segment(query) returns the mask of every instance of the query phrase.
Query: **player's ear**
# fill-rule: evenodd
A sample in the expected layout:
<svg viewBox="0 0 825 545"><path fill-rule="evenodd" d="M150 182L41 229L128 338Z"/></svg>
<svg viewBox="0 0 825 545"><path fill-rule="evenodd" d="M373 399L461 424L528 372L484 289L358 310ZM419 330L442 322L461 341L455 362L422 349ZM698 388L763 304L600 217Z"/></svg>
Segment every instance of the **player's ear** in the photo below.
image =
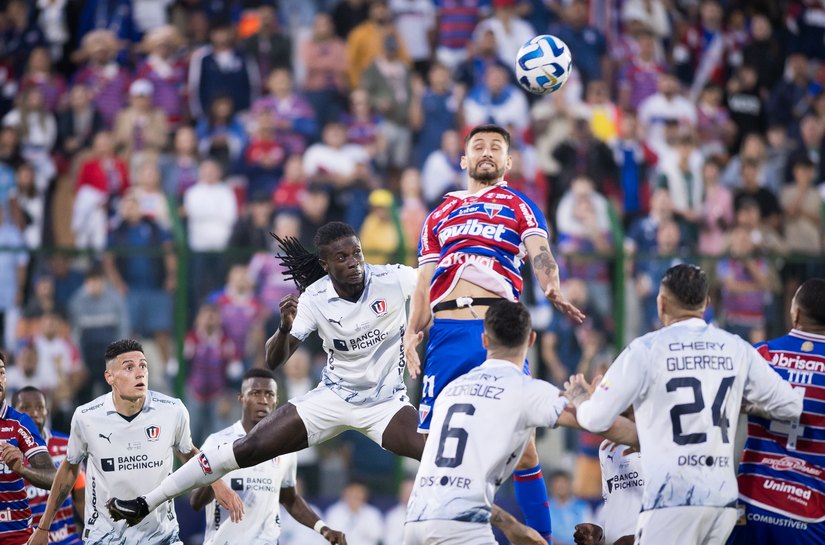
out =
<svg viewBox="0 0 825 545"><path fill-rule="evenodd" d="M467 159L465 155L461 155L460 160L460 168L465 171L468 167L468 163Z"/></svg>
<svg viewBox="0 0 825 545"><path fill-rule="evenodd" d="M512 156L508 154L505 164L505 171L509 171L512 167Z"/></svg>
<svg viewBox="0 0 825 545"><path fill-rule="evenodd" d="M108 365L104 372L104 377L108 385L112 385L114 378L112 373L108 367Z"/></svg>
<svg viewBox="0 0 825 545"><path fill-rule="evenodd" d="M485 350L487 350L488 349L490 344L490 340L486 332L482 332L482 345Z"/></svg>
<svg viewBox="0 0 825 545"><path fill-rule="evenodd" d="M529 335L528 340L528 348L533 346L534 345L537 338L537 334L536 331L532 330Z"/></svg>

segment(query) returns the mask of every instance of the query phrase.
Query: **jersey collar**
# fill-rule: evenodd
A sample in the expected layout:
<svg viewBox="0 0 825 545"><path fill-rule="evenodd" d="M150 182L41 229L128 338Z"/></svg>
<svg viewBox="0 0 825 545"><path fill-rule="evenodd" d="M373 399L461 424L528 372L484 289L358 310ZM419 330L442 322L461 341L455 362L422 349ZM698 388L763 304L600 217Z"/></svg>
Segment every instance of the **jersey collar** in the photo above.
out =
<svg viewBox="0 0 825 545"><path fill-rule="evenodd" d="M506 360L492 358L487 360L481 365L489 367L497 367L501 366L506 367L511 367L514 369L521 371L522 370L513 363L513 362Z"/></svg>
<svg viewBox="0 0 825 545"><path fill-rule="evenodd" d="M238 420L233 424L232 429L232 433L235 434L243 436L247 435L247 433L242 424L241 420Z"/></svg>
<svg viewBox="0 0 825 545"><path fill-rule="evenodd" d="M825 342L825 335L821 335L803 331L798 329L792 329L789 334L796 337L804 339L809 340L820 342Z"/></svg>
<svg viewBox="0 0 825 545"><path fill-rule="evenodd" d="M444 197L455 197L461 199L469 197L469 196L480 197L487 192L492 190L496 188L506 187L508 183L504 180L492 186L490 186L479 192L471 195L469 195L467 190L460 190L447 193Z"/></svg>
<svg viewBox="0 0 825 545"><path fill-rule="evenodd" d="M326 278L326 283L327 301L330 302L337 299L342 299L337 293L332 283L331 279L328 274ZM371 274L371 268L369 264L365 262L364 265L364 292L366 292L367 287Z"/></svg>
<svg viewBox="0 0 825 545"><path fill-rule="evenodd" d="M104 402L104 408L107 414L117 413L117 410L114 405L113 400L113 393L111 392L105 395ZM141 412L144 412L152 408L151 398L152 392L147 390L147 392Z"/></svg>

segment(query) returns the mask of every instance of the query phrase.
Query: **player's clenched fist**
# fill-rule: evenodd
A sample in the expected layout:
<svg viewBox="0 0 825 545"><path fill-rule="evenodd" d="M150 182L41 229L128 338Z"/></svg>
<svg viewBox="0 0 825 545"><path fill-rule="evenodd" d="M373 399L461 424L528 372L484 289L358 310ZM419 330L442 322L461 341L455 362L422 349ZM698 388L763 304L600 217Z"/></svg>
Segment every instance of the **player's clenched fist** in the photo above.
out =
<svg viewBox="0 0 825 545"><path fill-rule="evenodd" d="M38 527L34 529L26 545L48 545L49 532L44 529Z"/></svg>
<svg viewBox="0 0 825 545"><path fill-rule="evenodd" d="M344 532L333 530L325 526L321 531L322 536L332 545L347 545L347 543Z"/></svg>
<svg viewBox="0 0 825 545"><path fill-rule="evenodd" d="M575 526L575 530L573 538L576 545L600 545L604 544L604 536L603 529L597 525L589 523L583 523Z"/></svg>
<svg viewBox="0 0 825 545"><path fill-rule="evenodd" d="M281 318L281 322L279 328L283 333L289 332L291 330L292 324L297 313L298 299L294 294L290 294L283 297L280 301L279 305Z"/></svg>

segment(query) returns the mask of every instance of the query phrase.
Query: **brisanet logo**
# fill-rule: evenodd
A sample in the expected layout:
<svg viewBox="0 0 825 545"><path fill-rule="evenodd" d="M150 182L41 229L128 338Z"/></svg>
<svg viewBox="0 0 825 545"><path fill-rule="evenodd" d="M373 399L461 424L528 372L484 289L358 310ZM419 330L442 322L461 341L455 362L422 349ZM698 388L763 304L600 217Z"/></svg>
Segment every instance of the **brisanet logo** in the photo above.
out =
<svg viewBox="0 0 825 545"><path fill-rule="evenodd" d="M808 371L812 371L820 373L825 373L825 361L818 359L807 359L799 355L788 355L784 353L774 353L772 360L772 364L777 367Z"/></svg>

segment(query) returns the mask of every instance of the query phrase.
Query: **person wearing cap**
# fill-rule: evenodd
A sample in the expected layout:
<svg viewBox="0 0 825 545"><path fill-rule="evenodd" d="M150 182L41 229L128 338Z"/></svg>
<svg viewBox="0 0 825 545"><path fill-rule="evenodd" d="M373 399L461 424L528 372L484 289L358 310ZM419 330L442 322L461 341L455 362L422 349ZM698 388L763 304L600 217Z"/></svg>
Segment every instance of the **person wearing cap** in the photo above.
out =
<svg viewBox="0 0 825 545"><path fill-rule="evenodd" d="M87 86L92 92L92 103L102 116L106 130L112 127L117 113L124 107L131 77L129 73L116 62L119 47L117 37L111 30L94 30L83 37L81 48L76 57L76 61L85 63L75 75L73 84L81 84Z"/></svg>
<svg viewBox="0 0 825 545"><path fill-rule="evenodd" d="M185 62L178 53L182 44L182 39L177 29L171 25L165 25L154 29L145 34L140 46L141 50L149 55L138 66L135 77L151 82L154 88L152 99L152 104L164 112L171 129L176 128L182 121L186 113L186 102L184 98L187 72Z"/></svg>
<svg viewBox="0 0 825 545"><path fill-rule="evenodd" d="M120 148L128 159L133 170L142 159L156 157L167 143L169 131L165 112L153 106L154 86L148 79L137 79L130 84L129 91L129 107L119 113L116 118L114 132L114 138L116 147Z"/></svg>
<svg viewBox="0 0 825 545"><path fill-rule="evenodd" d="M394 204L394 198L391 192L385 189L374 189L369 196L370 210L365 219L360 231L360 237L364 254L371 263L382 264L388 264L403 261L403 242L397 215Z"/></svg>

